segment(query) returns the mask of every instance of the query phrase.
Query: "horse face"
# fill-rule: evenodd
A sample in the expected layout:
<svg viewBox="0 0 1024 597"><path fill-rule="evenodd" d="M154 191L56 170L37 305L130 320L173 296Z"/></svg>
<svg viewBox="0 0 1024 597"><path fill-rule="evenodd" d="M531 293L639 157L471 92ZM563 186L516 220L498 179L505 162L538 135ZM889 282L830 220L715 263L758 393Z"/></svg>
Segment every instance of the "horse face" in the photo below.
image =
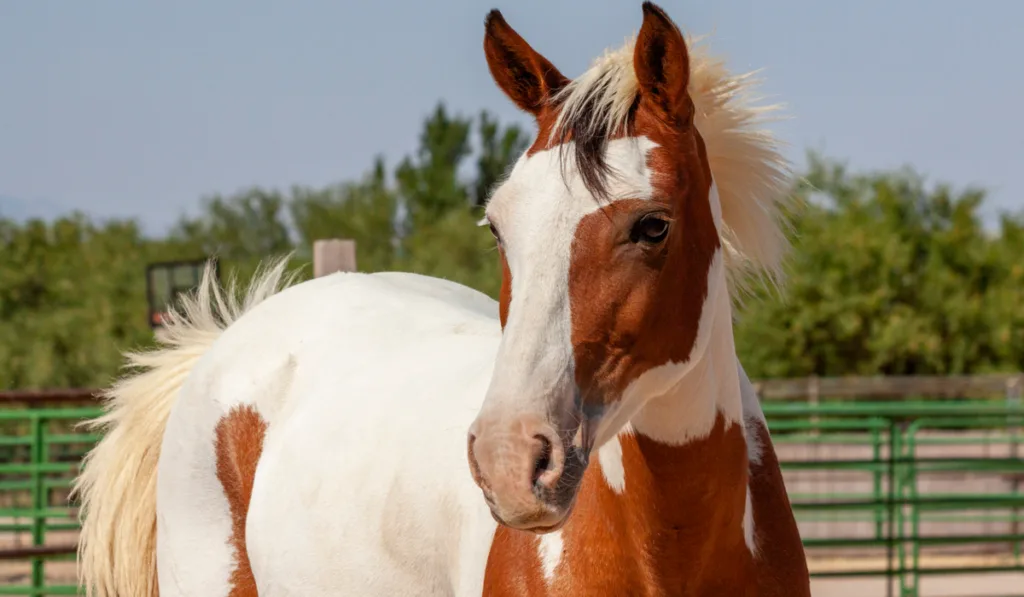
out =
<svg viewBox="0 0 1024 597"><path fill-rule="evenodd" d="M542 532L561 527L570 511L593 447L613 437L650 396L666 392L679 375L679 367L702 349L699 335L711 268L720 266L717 206L703 145L692 123L693 106L687 93L688 59L682 35L659 9L645 4L645 17L632 61L596 65L600 76L569 82L494 13L488 18L485 48L494 79L517 105L535 115L540 134L487 204L487 220L497 241L504 272L499 308L504 332L487 397L468 435L469 466L496 519L512 527Z"/></svg>

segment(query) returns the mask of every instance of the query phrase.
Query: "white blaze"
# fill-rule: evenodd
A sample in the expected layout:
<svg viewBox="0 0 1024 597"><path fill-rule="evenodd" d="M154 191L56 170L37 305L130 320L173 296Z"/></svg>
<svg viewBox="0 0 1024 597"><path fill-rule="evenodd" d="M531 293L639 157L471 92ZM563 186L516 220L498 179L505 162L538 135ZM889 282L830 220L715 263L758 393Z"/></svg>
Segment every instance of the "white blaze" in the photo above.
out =
<svg viewBox="0 0 1024 597"><path fill-rule="evenodd" d="M601 205L586 188L572 160L563 163L560 151L574 152L571 143L523 157L515 165L508 179L496 192L487 209L487 219L499 229L511 274L511 302L493 377L481 414L495 409L504 413L570 411L574 394L569 278L572 246L579 223L585 216L598 210ZM612 140L608 145L606 159L612 173L608 180L609 200L652 198L653 190L647 156L656 145L644 136Z"/></svg>

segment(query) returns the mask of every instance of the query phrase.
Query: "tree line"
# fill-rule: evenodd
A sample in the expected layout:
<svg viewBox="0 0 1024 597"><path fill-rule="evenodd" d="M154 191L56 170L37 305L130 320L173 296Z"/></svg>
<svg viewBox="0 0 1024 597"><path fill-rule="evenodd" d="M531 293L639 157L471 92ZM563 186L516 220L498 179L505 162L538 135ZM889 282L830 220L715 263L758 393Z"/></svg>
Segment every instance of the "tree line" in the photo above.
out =
<svg viewBox="0 0 1024 597"><path fill-rule="evenodd" d="M489 191L527 144L530 136L516 125L503 125L485 111L473 118L449 113L441 103L424 122L417 149L392 167L379 157L361 178L320 188L297 186L285 191L254 187L231 195L206 197L199 215L182 217L164 238L147 237L133 220L96 221L80 213L50 221L15 222L0 215L0 389L104 386L118 373L122 351L153 342L146 315L145 268L149 262L218 256L223 272L246 279L262 259L291 251L303 278L311 275L311 243L318 238L344 237L356 240L361 271L405 270L452 279L496 296L501 274L489 232L476 224ZM794 207L790 219L793 243L784 287L755 289L742 303L736 328L737 348L749 374L755 377L866 374L949 374L1023 370L1024 358L1024 216L1003 214L995 231L981 225L982 190L929 185L913 170L853 174L834 161L813 155L794 189Z"/></svg>

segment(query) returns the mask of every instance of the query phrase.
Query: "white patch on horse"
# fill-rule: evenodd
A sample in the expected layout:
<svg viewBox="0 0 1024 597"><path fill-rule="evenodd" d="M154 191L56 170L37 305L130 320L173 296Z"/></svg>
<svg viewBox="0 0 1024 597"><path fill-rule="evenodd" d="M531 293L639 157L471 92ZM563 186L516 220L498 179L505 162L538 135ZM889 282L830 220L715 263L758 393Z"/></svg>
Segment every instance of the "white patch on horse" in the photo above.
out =
<svg viewBox="0 0 1024 597"><path fill-rule="evenodd" d="M744 515L742 524L743 528L744 539L750 553L756 558L758 554L753 511L751 491L748 484L746 494Z"/></svg>
<svg viewBox="0 0 1024 597"><path fill-rule="evenodd" d="M626 481L621 442L619 438L622 433L630 433L631 429L628 424L625 429L602 446L598 451L598 458L604 479L610 488L617 494L624 494Z"/></svg>
<svg viewBox="0 0 1024 597"><path fill-rule="evenodd" d="M587 215L601 209L601 203L587 190L575 165L563 169L562 152L574 152L573 141L562 146L523 156L517 161L508 178L495 192L487 207L486 219L498 229L512 276L511 301L494 374L482 411L525 412L569 411L574 395L573 354L569 289L569 274L572 246L579 223ZM606 158L611 171L607 181L610 202L621 199L650 199L653 195L652 176L647 157L656 144L645 137L629 137L609 141Z"/></svg>
<svg viewBox="0 0 1024 597"><path fill-rule="evenodd" d="M557 531L540 536L538 544L538 551L545 580L550 584L554 579L557 568L560 563L564 548L564 543L561 531Z"/></svg>
<svg viewBox="0 0 1024 597"><path fill-rule="evenodd" d="M713 179L709 191L709 202L715 227L719 231L723 230L722 207L718 187L716 182Z"/></svg>

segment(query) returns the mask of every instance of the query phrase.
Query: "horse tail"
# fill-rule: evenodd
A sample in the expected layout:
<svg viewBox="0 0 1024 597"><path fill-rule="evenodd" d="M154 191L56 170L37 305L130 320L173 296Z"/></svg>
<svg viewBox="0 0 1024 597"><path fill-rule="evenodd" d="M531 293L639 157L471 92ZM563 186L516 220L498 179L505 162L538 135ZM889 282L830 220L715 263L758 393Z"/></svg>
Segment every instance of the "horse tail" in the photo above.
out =
<svg viewBox="0 0 1024 597"><path fill-rule="evenodd" d="M157 468L164 430L177 397L192 368L226 328L248 311L292 282L284 273L289 259L284 257L258 270L240 301L233 281L226 290L218 284L211 262L206 265L198 290L184 299L179 306L166 315L164 328L157 334L158 345L153 350L126 353L127 367L134 370L103 392L104 414L84 425L103 432L104 436L83 460L83 470L74 482L72 497L80 500L81 528L78 547L79 582L88 597L158 597L156 557L156 490Z"/></svg>

